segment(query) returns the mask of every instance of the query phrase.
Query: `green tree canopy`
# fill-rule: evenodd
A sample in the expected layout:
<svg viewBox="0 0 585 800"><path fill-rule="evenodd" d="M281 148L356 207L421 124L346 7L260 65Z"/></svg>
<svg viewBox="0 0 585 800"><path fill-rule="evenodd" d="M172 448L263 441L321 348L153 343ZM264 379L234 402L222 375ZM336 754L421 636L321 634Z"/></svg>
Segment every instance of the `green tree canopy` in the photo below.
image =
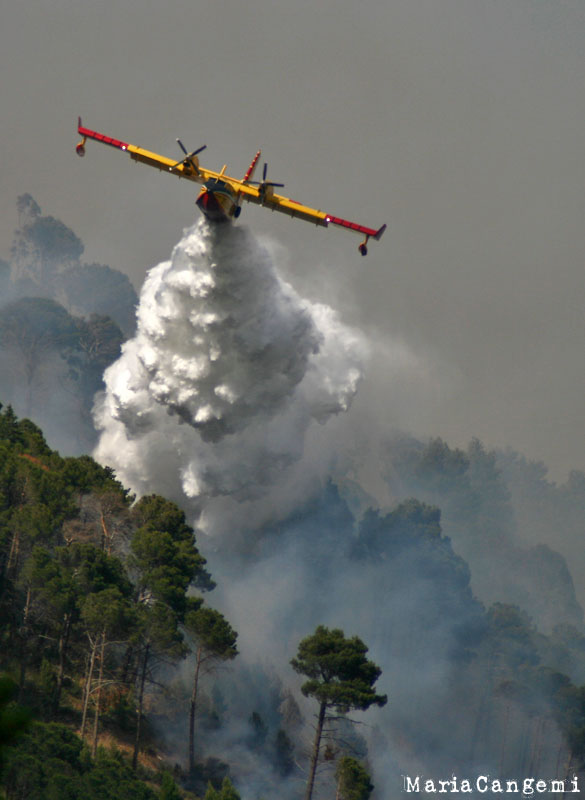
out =
<svg viewBox="0 0 585 800"><path fill-rule="evenodd" d="M367 647L357 636L347 639L341 629L330 630L324 626L318 626L314 633L300 642L297 657L290 661L296 672L310 678L301 687L303 694L314 698L320 703L305 800L311 800L319 757L321 738L327 710L333 708L339 713L346 713L353 709L366 710L373 704L384 706L388 696L375 694L374 686L382 670L366 658Z"/></svg>
<svg viewBox="0 0 585 800"><path fill-rule="evenodd" d="M160 790L158 796L158 800L182 800L183 796L179 790L171 774L168 771L163 773L163 776Z"/></svg>
<svg viewBox="0 0 585 800"><path fill-rule="evenodd" d="M240 796L233 785L229 778L223 778L221 789L217 790L211 784L209 784L203 800L240 800Z"/></svg>
<svg viewBox="0 0 585 800"><path fill-rule="evenodd" d="M5 676L0 676L0 775L1 777L4 758L4 749L15 742L22 733L26 730L30 723L30 714L27 710L17 706L13 702L17 689L16 684L9 678Z"/></svg>
<svg viewBox="0 0 585 800"><path fill-rule="evenodd" d="M188 635L194 640L196 655L190 706L188 758L189 771L193 771L195 765L194 756L194 733L199 681L202 669L208 668L215 662L231 660L237 655L236 641L238 635L221 613L213 609L201 606L201 601L190 599L187 612L185 616L184 625Z"/></svg>
<svg viewBox="0 0 585 800"><path fill-rule="evenodd" d="M193 528L187 525L184 514L177 505L157 495L151 495L140 499L133 510L134 518L140 526L133 537L131 546L138 575L139 590L144 597L151 596L167 604L182 617L186 610L186 590L191 585L204 590L211 590L215 585L205 567L206 561L196 548Z"/></svg>
<svg viewBox="0 0 585 800"><path fill-rule="evenodd" d="M220 612L216 610L199 604L195 602L186 613L184 622L187 633L194 638L197 647L201 647L206 657L220 660L233 659L237 654L236 642L238 635Z"/></svg>
<svg viewBox="0 0 585 800"><path fill-rule="evenodd" d="M296 672L305 675L309 678L301 688L304 695L314 697L319 703L344 714L352 709L366 710L373 704L384 706L388 696L376 694L373 687L381 673L381 669L366 658L368 647L356 636L347 639L341 629L330 629L319 625L314 634L302 640L299 645L297 657L290 661Z"/></svg>
<svg viewBox="0 0 585 800"><path fill-rule="evenodd" d="M336 776L338 784L338 794L339 800L368 800L374 788L367 771L359 761L349 756L344 756L339 761L336 770Z"/></svg>
<svg viewBox="0 0 585 800"><path fill-rule="evenodd" d="M156 795L148 786L137 779L119 753L107 753L100 750L94 762L90 759L81 739L64 725L37 723L11 747L7 749L9 756L2 783L8 798L16 800L102 800L129 800L156 800Z"/></svg>

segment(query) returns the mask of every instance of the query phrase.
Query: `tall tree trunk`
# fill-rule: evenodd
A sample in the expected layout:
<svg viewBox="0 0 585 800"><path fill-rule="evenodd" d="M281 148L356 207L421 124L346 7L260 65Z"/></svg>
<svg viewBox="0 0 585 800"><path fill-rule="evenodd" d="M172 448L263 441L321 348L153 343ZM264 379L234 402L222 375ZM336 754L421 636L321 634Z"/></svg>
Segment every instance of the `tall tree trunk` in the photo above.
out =
<svg viewBox="0 0 585 800"><path fill-rule="evenodd" d="M59 660L58 667L57 680L52 705L52 711L53 715L57 714L59 707L61 694L64 680L65 664L65 657L67 650L72 620L72 613L67 613L64 617L63 627L61 636L58 645Z"/></svg>
<svg viewBox="0 0 585 800"><path fill-rule="evenodd" d="M572 748L569 752L567 762L565 768L565 772L563 777L565 788L569 780L569 776L571 771L573 767L573 752ZM562 792L561 798L565 797L568 793L566 789Z"/></svg>
<svg viewBox="0 0 585 800"><path fill-rule="evenodd" d="M524 725L524 729L521 736L520 759L520 774L528 774L528 764L531 750L532 732L532 723L529 717L525 719Z"/></svg>
<svg viewBox="0 0 585 800"><path fill-rule="evenodd" d="M132 644L127 646L127 647L120 671L120 679L121 683L126 684L128 681L128 676L132 662L134 654L134 648ZM134 675L133 680L134 682L136 679L136 675Z"/></svg>
<svg viewBox="0 0 585 800"><path fill-rule="evenodd" d="M501 744L499 768L499 777L504 778L504 771L507 740L510 714L510 707L508 703L506 706L503 730L501 736Z"/></svg>
<svg viewBox="0 0 585 800"><path fill-rule="evenodd" d="M555 779L559 779L560 765L564 747L564 743L563 739L561 739L558 750L557 754L555 774Z"/></svg>
<svg viewBox="0 0 585 800"><path fill-rule="evenodd" d="M535 766L536 756L538 751L541 725L541 717L535 717L532 724L530 752L526 774L533 774Z"/></svg>
<svg viewBox="0 0 585 800"><path fill-rule="evenodd" d="M106 551L108 555L111 555L111 537L107 527L103 509L100 512L100 520L102 529L101 544L101 549Z"/></svg>
<svg viewBox="0 0 585 800"><path fill-rule="evenodd" d="M26 416L30 417L32 416L33 402L33 388L34 370L28 365L26 365L25 372L26 379L25 400L25 412Z"/></svg>
<svg viewBox="0 0 585 800"><path fill-rule="evenodd" d="M531 763L530 774L538 775L539 773L543 738L545 739L546 718L544 717L539 718L539 723L537 727L533 754Z"/></svg>
<svg viewBox="0 0 585 800"><path fill-rule="evenodd" d="M309 774L305 796L305 800L311 800L312 796L316 772L319 756L320 742L322 734L326 711L326 703L321 703L317 720L317 724L310 767Z"/></svg>
<svg viewBox="0 0 585 800"><path fill-rule="evenodd" d="M190 705L189 726L189 743L188 756L189 772L193 772L195 764L194 757L194 732L199 676L202 659L202 647L200 646L197 651L193 685Z"/></svg>
<svg viewBox="0 0 585 800"><path fill-rule="evenodd" d="M144 691L149 653L150 643L147 643L145 649L143 660L142 670L140 679L139 696L138 700L137 719L135 742L132 764L132 769L136 772L140 744L141 728L141 724L143 708Z"/></svg>
<svg viewBox="0 0 585 800"><path fill-rule="evenodd" d="M89 702L89 698L91 693L91 683L92 683L97 647L97 639L92 645L92 646L85 688L83 705L81 729L80 734L82 739L84 736Z"/></svg>
<svg viewBox="0 0 585 800"><path fill-rule="evenodd" d="M33 387L36 374L42 354L35 351L38 346L36 342L31 350L30 347L24 355L24 363L26 380L25 403L25 413L27 417L31 417L33 409Z"/></svg>
<svg viewBox="0 0 585 800"><path fill-rule="evenodd" d="M9 575L14 566L14 569L18 558L20 538L20 534L18 530L15 530L11 540L10 548L6 565L6 574Z"/></svg>
<svg viewBox="0 0 585 800"><path fill-rule="evenodd" d="M490 708L493 698L493 674L495 663L495 656L493 650L489 657L487 668L483 677L479 705L476 714L475 723L470 737L469 760L472 763L477 760L477 751L482 740L485 741L485 732L488 728L488 724Z"/></svg>
<svg viewBox="0 0 585 800"><path fill-rule="evenodd" d="M105 630L101 635L100 658L100 664L99 669L94 720L92 742L92 747L91 754L94 759L97 753L98 732L100 708L101 694L103 675L103 671L105 647Z"/></svg>
<svg viewBox="0 0 585 800"><path fill-rule="evenodd" d="M29 583L27 590L24 610L23 615L23 619L19 634L20 642L20 665L19 686L17 698L17 702L22 702L24 694L28 661L28 653L27 644L28 638L27 634L28 622L28 618L30 610L31 592L31 587Z"/></svg>

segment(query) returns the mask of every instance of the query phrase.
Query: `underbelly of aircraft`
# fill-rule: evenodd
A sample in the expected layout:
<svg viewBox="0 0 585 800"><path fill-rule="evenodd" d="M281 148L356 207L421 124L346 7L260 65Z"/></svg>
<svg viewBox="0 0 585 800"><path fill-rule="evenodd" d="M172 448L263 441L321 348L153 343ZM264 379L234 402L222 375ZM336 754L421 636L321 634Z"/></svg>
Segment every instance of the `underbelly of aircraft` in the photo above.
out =
<svg viewBox="0 0 585 800"><path fill-rule="evenodd" d="M211 191L204 189L197 199L196 204L207 219L214 222L225 222L230 221L233 215L235 204L232 195L227 191L220 189L215 189Z"/></svg>

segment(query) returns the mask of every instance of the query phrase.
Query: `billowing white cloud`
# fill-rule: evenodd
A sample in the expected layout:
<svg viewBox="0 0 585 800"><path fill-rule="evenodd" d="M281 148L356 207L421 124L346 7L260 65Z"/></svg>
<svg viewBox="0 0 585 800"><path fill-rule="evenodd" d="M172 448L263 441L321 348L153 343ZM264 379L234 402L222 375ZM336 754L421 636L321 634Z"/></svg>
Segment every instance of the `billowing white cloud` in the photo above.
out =
<svg viewBox="0 0 585 800"><path fill-rule="evenodd" d="M268 489L290 479L290 469L301 456L308 429L349 408L357 390L367 349L363 336L345 326L330 307L305 301L277 273L269 252L244 228L212 228L202 221L186 233L173 252L171 260L151 269L141 293L136 337L125 343L121 357L106 373L106 394L99 400L95 418L102 433L95 457L115 468L121 480L139 494L157 490L179 499L190 498L200 511L214 498L227 497L232 501L245 502L265 496Z"/></svg>

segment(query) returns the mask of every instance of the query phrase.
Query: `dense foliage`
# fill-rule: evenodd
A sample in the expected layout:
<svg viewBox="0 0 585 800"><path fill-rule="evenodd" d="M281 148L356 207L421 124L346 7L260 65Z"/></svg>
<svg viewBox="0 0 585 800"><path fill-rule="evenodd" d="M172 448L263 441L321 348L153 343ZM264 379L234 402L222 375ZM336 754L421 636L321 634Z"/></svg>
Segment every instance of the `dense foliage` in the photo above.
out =
<svg viewBox="0 0 585 800"><path fill-rule="evenodd" d="M546 469L542 464L529 463L513 452L500 453L489 451L476 439L466 449L452 448L439 438L423 443L410 438L400 437L388 442L386 467L388 483L394 496L403 499L415 496L418 500L440 508L442 521L458 554L464 558L473 573L475 595L487 605L499 601L529 608L539 627L550 631L557 623L583 627L583 611L576 600L572 578L564 560L542 541L565 543L564 554L582 570L585 566L580 540L582 536L585 501L585 474L573 471L566 485L559 487L545 479Z"/></svg>
<svg viewBox="0 0 585 800"><path fill-rule="evenodd" d="M352 710L367 710L371 705L384 706L388 696L375 694L374 686L381 673L381 669L365 657L369 648L356 636L347 639L339 628L331 630L319 625L314 633L300 641L297 655L291 662L294 670L308 678L301 688L303 694L317 700L319 708L305 800L311 800L316 772L320 755L321 742L328 710L333 709L339 714L345 714Z"/></svg>
<svg viewBox="0 0 585 800"><path fill-rule="evenodd" d="M110 800L126 800L130 797L140 800L157 800L157 793L134 775L119 753L107 753L100 749L95 760L91 760L82 740L66 726L54 723L36 723L19 741L7 758L7 765L3 773L3 781L7 800L102 800L106 797Z"/></svg>
<svg viewBox="0 0 585 800"><path fill-rule="evenodd" d="M14 677L14 686L0 711L0 745L4 738L7 746L2 780L8 800L45 798L157 798L157 791L137 779L144 742L153 738L145 719L145 706L166 690L159 678L168 664L176 664L191 653L184 633L187 622L192 631L194 614L220 615L203 605L203 597L187 598L187 592L213 590L214 584L181 509L159 496L143 497L137 504L110 472L87 457L63 458L47 446L40 430L28 420L18 420L10 408L0 410L0 668ZM120 739L132 757L129 761L118 750L109 754L99 746L104 737ZM20 721L26 721L26 712L18 711L18 704L29 707L38 721L19 738L13 739ZM161 797L182 796L168 775L161 786ZM208 633L212 648L218 646L214 637ZM235 634L224 620L235 642Z"/></svg>
<svg viewBox="0 0 585 800"><path fill-rule="evenodd" d="M349 756L345 756L340 759L336 770L336 774L339 800L368 800L374 787L366 770L357 760Z"/></svg>
<svg viewBox="0 0 585 800"><path fill-rule="evenodd" d="M405 493L416 482L421 499L404 496L386 513L355 502L351 487L330 483L276 528L257 531L235 563L242 572L258 563L282 566L276 575L263 571L253 587L274 593L273 580L283 579L289 602L271 609L276 632L299 644L294 666L305 678L301 689L324 710L325 740L316 747L307 735L313 719L295 700L294 692L261 667L244 666L227 674L218 668L237 657L237 634L223 615L203 601L215 585L182 510L161 496L145 496L137 502L110 472L86 456L63 458L48 446L40 429L8 407L0 410L0 670L11 677L0 685L0 753L3 757L2 787L7 798L157 798L238 798L240 775L250 776L250 759L258 797L269 796L268 786L286 786L292 797L310 772L314 752L315 792L338 791L340 798L377 798L376 755L347 720L347 710L382 704L385 696L372 690L378 677L391 701L380 711L395 740L432 769L448 762L461 769L480 761L504 776L521 772L562 776L583 769L585 758L585 634L561 555L518 543L512 504L515 496L533 494L543 475L508 454L489 454L476 442L464 453L436 440L425 446L410 441L393 451L392 481ZM530 595L525 591L522 602L479 602L475 595L477 569L480 587L490 581L488 568L519 552L518 572L541 581L551 618L569 620L545 630L527 612ZM575 518L584 486L575 473L566 488L542 485L542 494L569 519ZM399 752L377 732L385 761L400 775ZM468 540L478 541L485 558L479 569L462 556ZM367 641L385 673L366 659L367 648L354 630ZM334 624L341 614L348 638ZM294 563L295 581L288 581L287 570ZM212 754L222 741L221 759Z"/></svg>

